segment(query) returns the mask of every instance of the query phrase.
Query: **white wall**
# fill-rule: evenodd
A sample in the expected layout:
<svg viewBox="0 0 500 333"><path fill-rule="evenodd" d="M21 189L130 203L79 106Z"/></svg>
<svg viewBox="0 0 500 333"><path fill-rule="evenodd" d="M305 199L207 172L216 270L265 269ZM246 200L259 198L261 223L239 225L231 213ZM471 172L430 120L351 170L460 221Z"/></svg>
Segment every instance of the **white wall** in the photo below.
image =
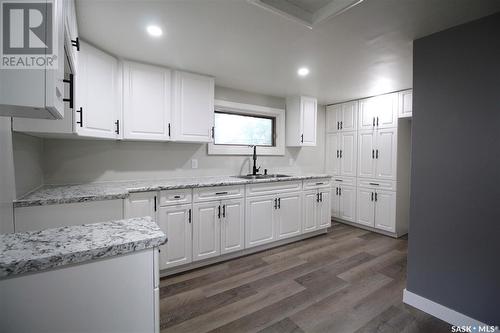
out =
<svg viewBox="0 0 500 333"><path fill-rule="evenodd" d="M16 196L19 197L35 189L43 184L42 155L43 157L43 141L42 139L15 132L12 134L15 174Z"/></svg>
<svg viewBox="0 0 500 333"><path fill-rule="evenodd" d="M0 117L0 233L8 233L14 231L12 202L16 195L15 191L13 157L11 131L11 119L6 117Z"/></svg>
<svg viewBox="0 0 500 333"><path fill-rule="evenodd" d="M232 175L250 172L251 157L239 156L208 156L206 144L139 142L129 142L78 140L44 139L43 148L43 175L45 184L54 184L141 179L155 179L175 177L214 175ZM324 158L324 138L325 108L321 105L318 109L318 118L317 147L287 148L284 156L263 156L258 158L258 163L271 172L275 171L286 172L323 172ZM215 95L216 99L280 108L284 108L285 100L281 98L245 92L228 88L216 87ZM198 159L198 169L191 169L191 159Z"/></svg>

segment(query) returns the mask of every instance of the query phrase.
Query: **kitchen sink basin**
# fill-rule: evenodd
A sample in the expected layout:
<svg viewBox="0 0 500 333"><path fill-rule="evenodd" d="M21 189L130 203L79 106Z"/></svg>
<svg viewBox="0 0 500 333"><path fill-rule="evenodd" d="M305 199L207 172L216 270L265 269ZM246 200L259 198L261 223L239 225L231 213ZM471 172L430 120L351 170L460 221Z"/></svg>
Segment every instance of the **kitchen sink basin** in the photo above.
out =
<svg viewBox="0 0 500 333"><path fill-rule="evenodd" d="M235 176L233 177L244 179L265 179L282 178L291 177L290 175L280 174L266 174L268 175L262 174L254 175L248 174L250 175Z"/></svg>

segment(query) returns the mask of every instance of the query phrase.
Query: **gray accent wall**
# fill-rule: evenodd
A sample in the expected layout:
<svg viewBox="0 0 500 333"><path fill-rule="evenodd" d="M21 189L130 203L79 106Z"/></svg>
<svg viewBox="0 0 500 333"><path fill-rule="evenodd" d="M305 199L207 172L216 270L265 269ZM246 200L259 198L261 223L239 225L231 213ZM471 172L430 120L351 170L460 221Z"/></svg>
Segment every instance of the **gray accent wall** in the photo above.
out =
<svg viewBox="0 0 500 333"><path fill-rule="evenodd" d="M414 44L414 60L411 201L408 264L408 277L407 290L475 319L491 325L500 325L500 13L491 16L416 40Z"/></svg>

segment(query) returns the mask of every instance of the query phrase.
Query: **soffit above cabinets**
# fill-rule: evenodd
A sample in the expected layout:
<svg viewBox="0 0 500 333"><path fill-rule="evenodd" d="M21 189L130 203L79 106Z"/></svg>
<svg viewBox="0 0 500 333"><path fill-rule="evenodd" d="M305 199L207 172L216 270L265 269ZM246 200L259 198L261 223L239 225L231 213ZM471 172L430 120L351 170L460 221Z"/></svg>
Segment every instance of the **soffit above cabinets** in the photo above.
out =
<svg viewBox="0 0 500 333"><path fill-rule="evenodd" d="M311 29L322 22L341 14L353 7L362 2L364 0L248 0L249 2L267 10L291 19L306 26Z"/></svg>

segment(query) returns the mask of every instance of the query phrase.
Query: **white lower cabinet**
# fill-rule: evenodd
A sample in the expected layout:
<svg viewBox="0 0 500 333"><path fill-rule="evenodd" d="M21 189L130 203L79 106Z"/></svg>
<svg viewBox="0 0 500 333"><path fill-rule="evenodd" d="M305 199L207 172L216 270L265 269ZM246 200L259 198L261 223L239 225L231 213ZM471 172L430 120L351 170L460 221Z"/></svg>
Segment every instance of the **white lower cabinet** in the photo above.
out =
<svg viewBox="0 0 500 333"><path fill-rule="evenodd" d="M300 235L302 231L301 220L302 213L301 210L301 194L299 191L294 193L281 194L277 199L277 209L275 210L276 236L277 240Z"/></svg>
<svg viewBox="0 0 500 333"><path fill-rule="evenodd" d="M360 224L384 230L390 232L396 232L396 193L397 192L370 188L358 188L357 193L357 218L356 222Z"/></svg>
<svg viewBox="0 0 500 333"><path fill-rule="evenodd" d="M244 236L245 223L244 206L244 199L235 199L223 201L223 217L221 225L221 254L225 254L244 249L245 245Z"/></svg>
<svg viewBox="0 0 500 333"><path fill-rule="evenodd" d="M220 231L221 227L220 223L221 217L221 205L219 201L214 202L196 203L193 206L193 261L201 260L220 255Z"/></svg>
<svg viewBox="0 0 500 333"><path fill-rule="evenodd" d="M302 192L293 192L291 193L283 193L275 195L268 195L248 198L246 202L246 247L252 247L287 238L300 235L302 232L302 222L301 218L302 214Z"/></svg>
<svg viewBox="0 0 500 333"><path fill-rule="evenodd" d="M303 231L304 233L330 227L331 223L331 207L330 188L323 188L323 189L303 191L303 204L304 208L303 217Z"/></svg>
<svg viewBox="0 0 500 333"><path fill-rule="evenodd" d="M374 220L375 216L374 211L374 193L372 189L364 188L357 188L357 223L372 227L374 227Z"/></svg>
<svg viewBox="0 0 500 333"><path fill-rule="evenodd" d="M335 184L332 188L332 201L331 199L332 207L331 211L333 217L339 218L343 220L354 222L357 220L355 219L356 213L356 188L353 186L348 186Z"/></svg>
<svg viewBox="0 0 500 333"><path fill-rule="evenodd" d="M265 196L252 197L246 199L245 231L245 240L247 248L264 244L271 242L275 240L275 226L273 222L275 206L275 195L267 195Z"/></svg>
<svg viewBox="0 0 500 333"><path fill-rule="evenodd" d="M227 200L197 203L193 204L193 261L201 260L244 249L244 212L243 199L234 199L232 200Z"/></svg>
<svg viewBox="0 0 500 333"><path fill-rule="evenodd" d="M142 192L140 193L131 193L129 197L125 199L124 204L124 217L127 219L131 218L148 216L152 217L156 222L157 218L157 192Z"/></svg>
<svg viewBox="0 0 500 333"><path fill-rule="evenodd" d="M192 204L186 204L184 205L179 205L160 207L159 211L158 226L166 233L168 240L166 244L160 247L160 269L164 269L192 262Z"/></svg>
<svg viewBox="0 0 500 333"><path fill-rule="evenodd" d="M395 232L396 206L396 193L391 191L376 190L375 195L375 228L382 229L391 232Z"/></svg>

